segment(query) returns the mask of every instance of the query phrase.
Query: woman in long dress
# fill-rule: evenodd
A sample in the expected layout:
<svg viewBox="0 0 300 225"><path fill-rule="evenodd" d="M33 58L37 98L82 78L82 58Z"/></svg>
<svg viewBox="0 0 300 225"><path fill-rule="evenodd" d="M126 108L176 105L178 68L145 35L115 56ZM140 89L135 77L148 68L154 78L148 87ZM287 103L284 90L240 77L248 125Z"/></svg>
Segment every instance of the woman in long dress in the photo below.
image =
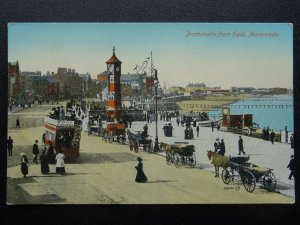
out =
<svg viewBox="0 0 300 225"><path fill-rule="evenodd" d="M147 182L147 178L145 174L144 173L143 169L142 158L138 157L137 160L138 161L139 161L138 165L136 166L135 167L137 171L136 177L135 180L136 182L141 183Z"/></svg>
<svg viewBox="0 0 300 225"><path fill-rule="evenodd" d="M43 149L42 154L40 157L41 165L41 173L44 174L48 174L49 172L48 157L46 154L46 151L44 150Z"/></svg>
<svg viewBox="0 0 300 225"><path fill-rule="evenodd" d="M26 176L28 173L28 166L30 165L28 161L28 159L25 153L21 153L20 156L21 154L21 172L23 175L25 179L26 177Z"/></svg>
<svg viewBox="0 0 300 225"><path fill-rule="evenodd" d="M63 174L65 174L65 166L64 159L64 155L60 150L56 156L56 173Z"/></svg>

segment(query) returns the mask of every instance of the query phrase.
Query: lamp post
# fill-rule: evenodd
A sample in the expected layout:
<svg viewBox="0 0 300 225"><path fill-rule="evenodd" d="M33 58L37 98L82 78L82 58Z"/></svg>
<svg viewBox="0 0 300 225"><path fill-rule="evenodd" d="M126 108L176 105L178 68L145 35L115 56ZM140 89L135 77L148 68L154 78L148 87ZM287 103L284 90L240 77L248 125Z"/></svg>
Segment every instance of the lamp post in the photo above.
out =
<svg viewBox="0 0 300 225"><path fill-rule="evenodd" d="M157 121L158 117L157 112L157 89L158 85L157 70L155 70L154 82L155 90L155 130L156 128L155 133L155 137L154 152L156 152L160 150L159 148L158 141L158 136Z"/></svg>

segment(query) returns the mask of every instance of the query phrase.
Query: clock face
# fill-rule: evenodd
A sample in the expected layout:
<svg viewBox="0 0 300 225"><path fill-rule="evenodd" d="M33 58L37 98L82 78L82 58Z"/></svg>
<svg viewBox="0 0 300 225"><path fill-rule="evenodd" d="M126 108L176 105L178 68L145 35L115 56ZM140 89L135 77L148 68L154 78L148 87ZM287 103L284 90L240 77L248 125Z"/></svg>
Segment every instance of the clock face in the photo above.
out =
<svg viewBox="0 0 300 225"><path fill-rule="evenodd" d="M114 70L113 65L114 64L108 64L108 68L109 72L113 72L113 68Z"/></svg>
<svg viewBox="0 0 300 225"><path fill-rule="evenodd" d="M230 109L226 108L224 109L223 110L223 114L228 115L229 114L229 110Z"/></svg>

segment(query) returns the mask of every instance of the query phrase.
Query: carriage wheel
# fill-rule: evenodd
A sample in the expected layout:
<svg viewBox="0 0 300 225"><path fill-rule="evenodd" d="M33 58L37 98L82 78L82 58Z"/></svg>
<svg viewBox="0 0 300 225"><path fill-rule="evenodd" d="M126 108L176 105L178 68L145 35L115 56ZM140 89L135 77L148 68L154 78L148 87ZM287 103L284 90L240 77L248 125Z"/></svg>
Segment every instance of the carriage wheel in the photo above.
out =
<svg viewBox="0 0 300 225"><path fill-rule="evenodd" d="M223 169L222 172L221 176L223 183L228 184L229 184L231 180L231 176L229 171L227 169Z"/></svg>
<svg viewBox="0 0 300 225"><path fill-rule="evenodd" d="M176 153L174 156L174 159L175 167L179 168L182 164L182 160L180 155Z"/></svg>
<svg viewBox="0 0 300 225"><path fill-rule="evenodd" d="M256 186L256 180L254 176L251 172L245 171L244 170L242 177L242 181L245 188L247 192L253 192Z"/></svg>
<svg viewBox="0 0 300 225"><path fill-rule="evenodd" d="M172 161L172 157L170 153L168 151L166 154L166 163L169 165L171 165Z"/></svg>
<svg viewBox="0 0 300 225"><path fill-rule="evenodd" d="M191 167L195 167L196 163L196 157L194 153L193 155L188 158L189 162L189 164Z"/></svg>
<svg viewBox="0 0 300 225"><path fill-rule="evenodd" d="M271 172L270 172L266 174L265 174L263 178L263 184L267 191L271 192L272 191L276 188L276 179L275 175Z"/></svg>

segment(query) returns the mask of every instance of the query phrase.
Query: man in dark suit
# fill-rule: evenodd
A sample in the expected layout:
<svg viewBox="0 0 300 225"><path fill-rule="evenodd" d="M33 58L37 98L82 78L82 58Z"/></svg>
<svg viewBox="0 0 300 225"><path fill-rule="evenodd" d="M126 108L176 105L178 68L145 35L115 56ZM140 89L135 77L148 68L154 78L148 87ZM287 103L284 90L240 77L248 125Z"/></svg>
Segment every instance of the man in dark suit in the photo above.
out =
<svg viewBox="0 0 300 225"><path fill-rule="evenodd" d="M7 141L7 145L8 155L11 156L12 156L13 143L13 139L12 141L11 137L10 135Z"/></svg>
<svg viewBox="0 0 300 225"><path fill-rule="evenodd" d="M32 151L34 156L33 163L39 164L38 163L37 158L39 153L38 142L38 140L35 140L35 142L33 146L33 150Z"/></svg>
<svg viewBox="0 0 300 225"><path fill-rule="evenodd" d="M288 179L291 180L292 175L294 178L295 172L295 160L293 155L291 155L291 159L287 167L287 168L291 169L289 170L291 171L289 176Z"/></svg>
<svg viewBox="0 0 300 225"><path fill-rule="evenodd" d="M245 156L245 153L243 145L243 138L242 140L241 136L239 136L238 144L239 154L238 155L242 154L241 153L242 151Z"/></svg>

